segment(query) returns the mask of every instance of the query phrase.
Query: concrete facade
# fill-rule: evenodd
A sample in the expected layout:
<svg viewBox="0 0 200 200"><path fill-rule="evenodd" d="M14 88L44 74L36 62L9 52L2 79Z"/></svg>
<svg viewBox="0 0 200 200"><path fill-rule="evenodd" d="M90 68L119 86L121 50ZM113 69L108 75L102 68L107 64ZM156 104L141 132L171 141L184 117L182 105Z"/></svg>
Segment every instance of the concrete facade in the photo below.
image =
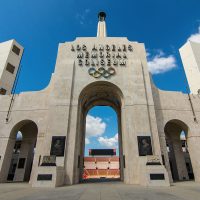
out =
<svg viewBox="0 0 200 200"><path fill-rule="evenodd" d="M11 99L11 95L0 95L0 182L6 182L13 152L17 131L23 132L24 138L29 137L31 142L24 140L26 150L21 151L27 162L28 158L24 153L34 148L33 168L24 166L30 173L30 184L35 187L52 187L75 184L81 181L83 166L85 131L85 121L88 110L97 105L104 105L113 107L118 115L120 168L121 180L128 184L133 184L157 186L168 186L173 182L166 142L166 138L170 129L175 134L180 134L180 130L186 131L187 143L196 182L200 182L200 162L197 158L200 153L200 97L196 95L189 95L178 92L162 91L155 87L149 74L144 44L130 41L126 38L106 37L100 33L100 37L78 38L74 41L59 44L57 59L55 69L48 87L38 92L25 92L15 96L8 116ZM42 166L42 159L52 153L53 137L64 137L64 152L56 151L60 155L56 157L56 166ZM140 156L139 141L140 137L150 138L151 144L151 152ZM16 180L25 181L25 170L16 175ZM174 166L178 162L184 163L183 159L179 161L177 157L179 149L174 147L175 153ZM186 172L179 172L179 180L182 180ZM37 145L32 145L35 140ZM101 23L101 28L105 29Z"/></svg>
<svg viewBox="0 0 200 200"><path fill-rule="evenodd" d="M11 94L13 87L16 75L17 75L18 70L23 52L23 47L14 40L9 40L0 44L0 94Z"/></svg>
<svg viewBox="0 0 200 200"><path fill-rule="evenodd" d="M189 41L185 44L179 49L185 72L186 74L190 89L191 93L196 94L200 94L200 55L200 44L190 41Z"/></svg>

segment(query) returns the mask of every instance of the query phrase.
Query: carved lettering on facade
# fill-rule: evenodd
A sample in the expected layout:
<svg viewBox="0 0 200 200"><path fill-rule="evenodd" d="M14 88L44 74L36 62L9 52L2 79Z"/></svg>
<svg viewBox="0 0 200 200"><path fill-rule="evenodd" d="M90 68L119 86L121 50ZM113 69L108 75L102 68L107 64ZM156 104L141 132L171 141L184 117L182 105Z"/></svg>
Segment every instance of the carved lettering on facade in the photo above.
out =
<svg viewBox="0 0 200 200"><path fill-rule="evenodd" d="M83 51L86 51L87 49L86 45L83 45L82 48Z"/></svg>
<svg viewBox="0 0 200 200"><path fill-rule="evenodd" d="M102 51L100 52L99 53L99 57L102 58L104 57L104 55Z"/></svg>
<svg viewBox="0 0 200 200"><path fill-rule="evenodd" d="M118 61L119 60L115 59L114 58L113 65L117 66L118 65Z"/></svg>
<svg viewBox="0 0 200 200"><path fill-rule="evenodd" d="M97 51L97 49L95 45L94 46L92 50L94 51Z"/></svg>
<svg viewBox="0 0 200 200"><path fill-rule="evenodd" d="M78 44L76 49L79 51L81 50L80 44L79 46Z"/></svg>
<svg viewBox="0 0 200 200"><path fill-rule="evenodd" d="M111 66L111 60L109 58L107 61L107 66Z"/></svg>
<svg viewBox="0 0 200 200"><path fill-rule="evenodd" d="M89 52L85 52L85 58L89 58Z"/></svg>
<svg viewBox="0 0 200 200"><path fill-rule="evenodd" d="M93 59L91 59L91 65L94 66L95 66L95 63Z"/></svg>
<svg viewBox="0 0 200 200"><path fill-rule="evenodd" d="M126 45L123 45L123 51L126 52Z"/></svg>
<svg viewBox="0 0 200 200"><path fill-rule="evenodd" d="M110 51L110 49L109 45L106 45L106 51Z"/></svg>
<svg viewBox="0 0 200 200"><path fill-rule="evenodd" d="M75 49L73 45L71 47L71 51L75 51Z"/></svg>
<svg viewBox="0 0 200 200"><path fill-rule="evenodd" d="M111 55L108 51L106 57L106 58L110 58L111 56Z"/></svg>
<svg viewBox="0 0 200 200"><path fill-rule="evenodd" d="M121 66L125 66L126 65L126 61L124 60L120 60L119 62Z"/></svg>
<svg viewBox="0 0 200 200"><path fill-rule="evenodd" d="M75 45L71 45L71 51L73 52L77 52L77 57L78 65L81 66L85 66L93 68L90 72L88 71L89 74L95 78L101 78L99 77L109 78L117 72L113 71L113 67L122 66L120 67L125 67L127 63L128 58L127 53L133 51L133 49L132 45L126 45L124 44L120 45L110 44L112 45L105 44L107 45L98 44L100 45L94 44L94 45L90 51L88 47L84 44L81 45L79 44ZM98 70L101 69L100 71Z"/></svg>
<svg viewBox="0 0 200 200"><path fill-rule="evenodd" d="M99 55L95 52L96 53L92 52L91 57L93 58L97 58L97 55Z"/></svg>
<svg viewBox="0 0 200 200"><path fill-rule="evenodd" d="M77 54L77 58L83 58L83 54L84 53L80 52Z"/></svg>
<svg viewBox="0 0 200 200"><path fill-rule="evenodd" d="M80 58L78 61L79 66L83 66L83 62Z"/></svg>
<svg viewBox="0 0 200 200"><path fill-rule="evenodd" d="M133 51L133 47L130 45L129 44L128 49L129 51Z"/></svg>
<svg viewBox="0 0 200 200"><path fill-rule="evenodd" d="M90 63L88 59L85 60L85 65L88 66L90 65Z"/></svg>
<svg viewBox="0 0 200 200"><path fill-rule="evenodd" d="M116 50L116 46L114 45L112 45L112 51L115 51Z"/></svg>

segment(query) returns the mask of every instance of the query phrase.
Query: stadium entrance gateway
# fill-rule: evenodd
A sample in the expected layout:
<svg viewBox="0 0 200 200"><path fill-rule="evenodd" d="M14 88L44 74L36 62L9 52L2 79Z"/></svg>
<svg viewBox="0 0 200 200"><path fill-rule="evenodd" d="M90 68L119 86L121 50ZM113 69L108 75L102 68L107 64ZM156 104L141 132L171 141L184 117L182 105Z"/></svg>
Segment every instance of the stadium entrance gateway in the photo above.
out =
<svg viewBox="0 0 200 200"><path fill-rule="evenodd" d="M109 106L99 106L91 108L86 118L86 130L85 128L86 133L82 143L83 144L85 143L85 149L83 146L83 150L80 155L81 161L83 160L83 162L80 162L80 182L90 182L94 181L96 182L100 181L123 180L123 162L122 141L120 127L121 121L120 123L119 114L116 113L114 109ZM99 136L100 133L98 127L94 128L94 119L96 122L96 124L102 127L105 125L106 128L105 133L112 135L113 133L115 134L112 138L102 137L90 137L93 136ZM97 124L97 120L100 123L102 110L106 123L102 122L101 124ZM89 114L96 112L100 118L95 118ZM102 149L102 144L105 148L105 145L109 147L115 149ZM101 149L88 149L89 146L94 148L101 147ZM90 141L89 142L88 146L85 142Z"/></svg>
<svg viewBox="0 0 200 200"><path fill-rule="evenodd" d="M78 137L76 137L81 139L76 141L77 142L76 146L81 148L79 150L77 147L77 157L80 157L80 160L78 160L78 166L80 166L80 170L77 172L77 176L79 173L79 178L81 181L84 168L83 170L84 156L84 152L85 132L86 116L88 112L92 107L97 106L111 106L115 111L117 115L118 121L118 134L119 146L120 168L120 176L123 181L123 170L124 168L123 163L122 136L121 117L122 93L118 87L108 82L97 81L99 82L92 83L82 90L82 91L79 98L80 102L79 107L81 115L79 115L80 120L79 118L78 120L80 121L78 128Z"/></svg>
<svg viewBox="0 0 200 200"><path fill-rule="evenodd" d="M83 159L86 115L91 107L98 106L110 106L116 111L118 118L121 180L125 183L153 186L169 186L175 180L188 180L194 177L196 182L200 182L200 163L196 161L200 153L200 139L199 135L200 125L199 111L200 105L199 96L183 94L179 92L170 92L162 91L155 87L148 71L145 49L143 43L133 42L124 37L107 37L106 32L105 13L101 12L99 16L97 37L78 38L72 42L59 43L59 46L55 70L48 86L43 90L35 92L25 92L15 96L11 99L9 95L0 95L0 182L7 182L8 178L12 181L28 181L33 187L54 187L79 183L83 172ZM16 136L18 132L22 133L21 147L17 156L12 155L16 140ZM182 147L179 135L184 131L186 136L184 142L185 153L181 153ZM4 80L9 80L5 73L0 83ZM16 42L15 46L21 48ZM12 158L15 162L13 166ZM190 160L188 155L190 152Z"/></svg>
<svg viewBox="0 0 200 200"><path fill-rule="evenodd" d="M152 126L154 126L151 121L152 114L148 109L148 102L151 97L145 84L149 81L146 70L143 66L143 61L138 59L136 55L143 56L140 51L144 51L143 46L133 43L128 42L126 38L110 38L106 36L105 13L100 13L97 34L97 38L86 38L82 40L77 39L75 44L71 44L71 54L75 56L76 60L74 64L78 67L76 74L81 76L80 82L84 83L78 98L77 121L77 133L75 143L76 148L74 152L75 161L74 176L75 183L79 183L82 178L83 170L84 156L85 127L86 115L89 109L95 106L111 106L116 112L118 117L119 133L120 170L121 180L127 183L134 183L138 184L141 180L146 181L147 186L151 182L157 184L153 179L158 179L161 185L169 185L168 175L166 170L162 164L160 152L160 144L157 136L155 134L152 148ZM150 175L140 174L140 165L143 163L157 163L154 165L149 165L142 168ZM134 79L140 74L141 78L136 80L136 85ZM135 97L130 94L136 89ZM82 76L81 73L87 74L87 78ZM137 132L133 129L138 129L138 133ZM151 171L153 178L150 177ZM140 157L136 156L138 153ZM132 77L130 74L134 74ZM143 103L147 104L144 106Z"/></svg>

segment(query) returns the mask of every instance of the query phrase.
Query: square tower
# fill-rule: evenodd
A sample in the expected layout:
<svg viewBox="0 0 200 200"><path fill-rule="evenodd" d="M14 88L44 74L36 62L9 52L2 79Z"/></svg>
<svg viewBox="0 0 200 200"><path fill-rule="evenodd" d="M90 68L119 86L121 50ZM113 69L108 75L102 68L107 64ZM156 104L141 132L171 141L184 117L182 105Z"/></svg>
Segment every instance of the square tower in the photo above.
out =
<svg viewBox="0 0 200 200"><path fill-rule="evenodd" d="M10 40L5 42L0 43L0 95L4 95L11 94L12 90L15 80L18 70L23 52L23 47L14 40Z"/></svg>
<svg viewBox="0 0 200 200"><path fill-rule="evenodd" d="M191 41L189 41L185 43L179 50L184 68L188 82L190 89L191 93L196 94L200 93L200 43L196 43Z"/></svg>

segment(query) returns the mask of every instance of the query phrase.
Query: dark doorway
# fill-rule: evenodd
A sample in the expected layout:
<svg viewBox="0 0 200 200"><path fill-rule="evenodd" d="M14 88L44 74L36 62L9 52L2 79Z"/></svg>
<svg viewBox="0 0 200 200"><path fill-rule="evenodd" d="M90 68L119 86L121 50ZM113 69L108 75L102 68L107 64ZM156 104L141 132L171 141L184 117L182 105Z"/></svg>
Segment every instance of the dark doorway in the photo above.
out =
<svg viewBox="0 0 200 200"><path fill-rule="evenodd" d="M28 182L30 179L32 168L33 161L37 138L37 131L38 133L37 125L33 122L29 120L24 120L26 121L19 122L13 129L11 133L11 136L8 143L7 149L7 153L9 153L10 160L8 160L3 164L5 168L7 164L7 177L5 177L6 180L10 182L10 181L15 182ZM9 150L12 149L12 151Z"/></svg>
<svg viewBox="0 0 200 200"><path fill-rule="evenodd" d="M166 141L168 154L170 165L171 172L173 180L174 181L181 181L194 180L194 176L190 157L187 143L187 139L188 127L182 122L178 120L171 120L171 121L167 123L165 127Z"/></svg>

